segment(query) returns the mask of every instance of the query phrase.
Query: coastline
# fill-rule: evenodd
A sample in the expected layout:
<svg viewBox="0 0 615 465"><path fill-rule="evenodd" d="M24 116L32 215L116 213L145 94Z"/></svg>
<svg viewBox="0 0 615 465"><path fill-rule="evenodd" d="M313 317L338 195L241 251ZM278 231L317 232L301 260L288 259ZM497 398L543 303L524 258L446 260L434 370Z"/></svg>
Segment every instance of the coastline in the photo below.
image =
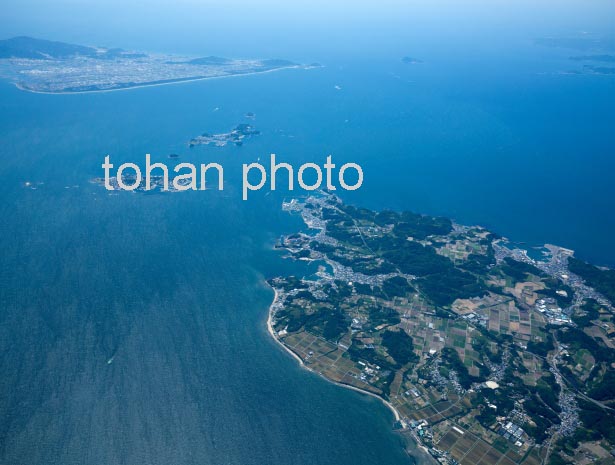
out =
<svg viewBox="0 0 615 465"><path fill-rule="evenodd" d="M298 362L300 366L306 370L319 376L332 384L358 392L370 396L379 400L392 412L395 418L395 421L401 421L401 416L396 408L388 401L374 393L361 389L357 387L335 381L321 374L316 372L307 366L301 358L281 341L279 339L275 333L272 323L273 313L273 307L278 298L278 293L276 289L270 286L274 293L274 298L268 310L267 327L268 332L273 339L289 354Z"/></svg>
<svg viewBox="0 0 615 465"><path fill-rule="evenodd" d="M279 295L277 290L267 283L267 284L274 292L274 298L268 309L267 324L267 330L272 339L287 353L298 362L299 366L311 373L317 375L328 382L343 388L349 389L354 391L377 399L385 405L393 414L396 421L401 421L401 416L397 409L388 401L381 397L375 394L353 386L332 380L317 372L308 367L301 358L281 341L276 335L272 325L273 307L277 301ZM414 463L437 464L435 457L433 457L426 446L420 442L420 438L410 430L410 437L404 436L405 441L413 443L415 447L416 455L411 454L407 446L403 446L406 452L414 461Z"/></svg>
<svg viewBox="0 0 615 465"><path fill-rule="evenodd" d="M198 81L216 79L228 78L262 74L279 71L287 69L298 69L304 67L301 65L300 65L282 67L263 71L254 71L250 72L215 76L197 77L193 78L179 79L167 82L159 82L145 83L118 88L94 90L74 91L63 91L55 92L34 90L25 88L18 83L14 82L15 87L21 91L37 94L58 95L74 95L112 92L132 90L139 88L153 87L169 85L174 85Z"/></svg>

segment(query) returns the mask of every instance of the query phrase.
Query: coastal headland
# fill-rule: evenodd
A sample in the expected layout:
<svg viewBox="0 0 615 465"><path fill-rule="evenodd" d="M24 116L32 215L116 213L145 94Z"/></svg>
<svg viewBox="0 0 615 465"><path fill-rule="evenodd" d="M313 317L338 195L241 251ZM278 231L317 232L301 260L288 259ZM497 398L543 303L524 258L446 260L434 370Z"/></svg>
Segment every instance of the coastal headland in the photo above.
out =
<svg viewBox="0 0 615 465"><path fill-rule="evenodd" d="M111 48L93 47L26 37L17 37L0 41L0 77L10 80L21 90L39 93L57 94L103 92L182 83L208 79L264 73L284 69L297 68L310 69L317 66L313 65L304 66L284 59L231 59L213 56L199 57L186 57L164 54L154 54Z"/></svg>
<svg viewBox="0 0 615 465"><path fill-rule="evenodd" d="M613 419L612 399L605 393L610 383L611 363L615 350L608 335L615 332L613 298L615 291L615 271L594 267L575 258L573 251L551 245L543 246L538 256L481 227L460 225L448 219L406 212L376 211L345 205L335 196L325 192L303 199L283 203L284 210L301 216L309 231L283 236L275 247L291 259L316 262L320 268L314 275L277 277L267 281L275 292L266 323L269 333L304 367L334 383L378 398L394 413L396 430L417 443L437 461L446 464L500 463L538 465L550 457L583 449L588 431L608 449L611 439L609 428L595 422L595 418ZM578 364L580 352L588 363Z"/></svg>

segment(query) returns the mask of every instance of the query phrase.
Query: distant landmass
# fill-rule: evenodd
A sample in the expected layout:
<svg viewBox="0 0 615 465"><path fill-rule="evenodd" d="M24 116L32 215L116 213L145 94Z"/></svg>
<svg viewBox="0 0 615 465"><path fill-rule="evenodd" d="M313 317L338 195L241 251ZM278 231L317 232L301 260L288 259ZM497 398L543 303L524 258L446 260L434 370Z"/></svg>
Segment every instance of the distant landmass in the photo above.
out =
<svg viewBox="0 0 615 465"><path fill-rule="evenodd" d="M50 59L62 59L77 56L85 56L92 57L96 55L96 49L89 47L58 42L36 39L22 36L0 41L0 58Z"/></svg>
<svg viewBox="0 0 615 465"><path fill-rule="evenodd" d="M589 62L584 64L581 69L565 71L561 74L574 75L615 75L615 67L610 66L606 66L603 64L608 64L615 63L615 55L585 55L583 56L578 56L570 57L570 60L578 62ZM602 65L597 65L599 63Z"/></svg>
<svg viewBox="0 0 615 465"><path fill-rule="evenodd" d="M69 93L116 90L137 87L174 83L218 77L258 73L288 68L310 68L314 66L303 66L288 60L280 59L232 59L214 56L207 56L198 58L146 53L115 48L93 47L21 36L0 41L0 78L11 80L22 90L52 93Z"/></svg>
<svg viewBox="0 0 615 465"><path fill-rule="evenodd" d="M534 43L537 45L559 48L564 48L580 50L599 50L615 46L615 41L594 36L584 36L582 37L547 37L535 39Z"/></svg>
<svg viewBox="0 0 615 465"><path fill-rule="evenodd" d="M104 49L53 41L43 40L22 36L14 38L0 41L0 59L5 58L16 58L40 60L63 59L82 57L101 59L130 58L144 58L148 56L143 53L135 53L127 52L120 48Z"/></svg>
<svg viewBox="0 0 615 465"><path fill-rule="evenodd" d="M423 61L416 58L408 57L410 56L406 56L402 58L402 62L405 64L422 64L423 62Z"/></svg>
<svg viewBox="0 0 615 465"><path fill-rule="evenodd" d="M615 75L615 67L596 66L588 65L584 65L584 70L589 72L593 74L611 75Z"/></svg>
<svg viewBox="0 0 615 465"><path fill-rule="evenodd" d="M187 61L186 63L197 65L221 65L228 64L231 60L225 58L213 56L209 56L207 57L197 58Z"/></svg>
<svg viewBox="0 0 615 465"><path fill-rule="evenodd" d="M554 48L577 50L585 53L577 55L570 56L569 60L583 63L582 68L562 71L557 74L566 75L615 75L615 67L604 66L604 64L610 64L615 63L615 40L611 37L601 37L590 34L587 34L581 37L568 37L559 38L555 37L539 38L534 41L535 45Z"/></svg>
<svg viewBox="0 0 615 465"><path fill-rule="evenodd" d="M326 192L282 204L285 211L300 216L309 231L297 231L282 237L276 247L292 259L312 262L319 267L316 274L279 276L268 281L275 293L268 320L269 333L305 367L333 382L379 397L395 413L397 431L422 445L438 462L445 465L514 464L525 465L583 463L569 458L583 456L588 448L606 458L615 446L615 270L596 267L574 257L574 251L546 244L538 256L481 227L460 225L446 218L426 216L410 212L376 211L346 205L337 197Z"/></svg>
<svg viewBox="0 0 615 465"><path fill-rule="evenodd" d="M605 55L590 55L576 56L570 57L570 60L577 61L583 61L606 62L611 63L615 62L615 55L609 55L603 54Z"/></svg>

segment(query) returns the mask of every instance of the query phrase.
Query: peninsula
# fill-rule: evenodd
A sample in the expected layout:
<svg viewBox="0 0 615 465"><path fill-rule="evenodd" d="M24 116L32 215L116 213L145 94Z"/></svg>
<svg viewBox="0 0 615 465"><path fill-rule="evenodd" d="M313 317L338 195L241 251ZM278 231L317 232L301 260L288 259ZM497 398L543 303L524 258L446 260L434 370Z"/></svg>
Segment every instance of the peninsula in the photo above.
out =
<svg viewBox="0 0 615 465"><path fill-rule="evenodd" d="M260 73L289 68L298 68L302 66L287 60L275 59L231 59L212 56L196 58L162 54L152 54L124 50L119 48L106 48L85 46L25 37L16 37L8 40L0 40L0 78L9 80L22 90L47 93L71 93L116 90L147 86L167 84L213 78Z"/></svg>
<svg viewBox="0 0 615 465"><path fill-rule="evenodd" d="M588 463L588 456L605 463L613 463L611 452L615 444L615 308L615 271L592 266L574 257L573 251L548 244L539 250L526 250L479 226L462 226L446 218L388 211L377 212L345 205L335 196L325 193L284 203L284 210L301 216L308 230L282 237L276 247L293 259L319 263L316 275L276 277L268 281L276 293L267 321L271 335L310 370L332 381L381 398L395 413L397 430L415 440L441 464L481 465Z"/></svg>

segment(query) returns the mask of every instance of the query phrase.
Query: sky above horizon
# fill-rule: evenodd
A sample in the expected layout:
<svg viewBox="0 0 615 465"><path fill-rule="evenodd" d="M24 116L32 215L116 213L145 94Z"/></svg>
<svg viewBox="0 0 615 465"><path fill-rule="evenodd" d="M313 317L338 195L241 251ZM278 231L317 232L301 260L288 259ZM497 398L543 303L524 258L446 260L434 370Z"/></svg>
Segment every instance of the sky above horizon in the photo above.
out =
<svg viewBox="0 0 615 465"><path fill-rule="evenodd" d="M130 48L164 52L227 54L233 50L245 49L248 54L284 56L292 49L310 49L335 48L342 53L379 44L385 46L413 38L429 37L435 40L468 42L520 36L533 37L551 35L607 34L615 29L615 0L587 0L541 1L475 0L463 2L451 0L418 1L384 0L378 2L354 1L303 0L288 2L277 0L250 1L242 0L212 1L182 0L133 1L128 5L120 0L94 1L60 0L56 1L24 0L5 2L0 20L0 38L22 35L93 45Z"/></svg>

